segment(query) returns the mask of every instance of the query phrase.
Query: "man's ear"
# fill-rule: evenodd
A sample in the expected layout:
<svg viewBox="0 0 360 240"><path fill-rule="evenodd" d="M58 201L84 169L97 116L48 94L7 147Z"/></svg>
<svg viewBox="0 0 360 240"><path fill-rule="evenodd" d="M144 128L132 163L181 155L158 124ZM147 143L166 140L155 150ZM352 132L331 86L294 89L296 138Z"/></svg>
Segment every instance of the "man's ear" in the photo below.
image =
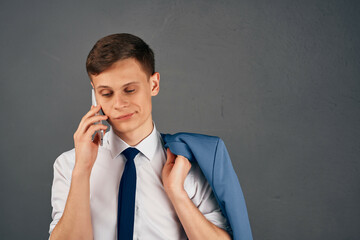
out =
<svg viewBox="0 0 360 240"><path fill-rule="evenodd" d="M95 89L92 81L90 82L91 84L93 89Z"/></svg>
<svg viewBox="0 0 360 240"><path fill-rule="evenodd" d="M158 93L160 89L160 84L159 86L160 78L160 74L157 72L156 72L151 76L150 77L151 92L151 96L156 96Z"/></svg>

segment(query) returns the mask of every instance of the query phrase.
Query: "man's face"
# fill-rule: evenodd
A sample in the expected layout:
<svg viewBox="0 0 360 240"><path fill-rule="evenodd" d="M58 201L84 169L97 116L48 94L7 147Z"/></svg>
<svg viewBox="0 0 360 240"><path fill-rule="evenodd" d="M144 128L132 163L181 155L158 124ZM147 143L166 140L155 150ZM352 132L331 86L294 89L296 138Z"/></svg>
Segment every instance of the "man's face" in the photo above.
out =
<svg viewBox="0 0 360 240"><path fill-rule="evenodd" d="M131 58L116 62L108 69L96 76L91 75L92 85L95 90L96 99L98 104L100 104L104 114L108 116L108 121L112 126L115 133L119 136L127 135L134 136L139 135L139 133L149 133L152 129L152 118L151 114L152 108L151 97L157 95L159 91L159 72L149 77L143 70L140 64L136 59Z"/></svg>

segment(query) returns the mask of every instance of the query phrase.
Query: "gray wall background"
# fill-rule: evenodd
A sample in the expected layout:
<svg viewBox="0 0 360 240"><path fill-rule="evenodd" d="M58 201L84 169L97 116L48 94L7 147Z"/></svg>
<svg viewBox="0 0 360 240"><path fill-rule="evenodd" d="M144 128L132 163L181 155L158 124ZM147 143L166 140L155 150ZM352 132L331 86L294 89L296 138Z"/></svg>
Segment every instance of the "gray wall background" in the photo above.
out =
<svg viewBox="0 0 360 240"><path fill-rule="evenodd" d="M52 165L57 156L73 147L73 135L81 118L90 108L90 86L85 69L85 59L93 44L100 38L111 33L128 32L140 36L153 48L156 56L156 69L161 75L160 94L153 99L153 117L159 131L166 133L186 131L220 136L225 142L242 186L255 239L359 239L360 235L360 173L360 80L360 1L303 1L299 0L287 1L164 1L19 1L1 0L0 5L0 90L1 122L0 161L0 239L47 239L51 215L50 195L53 173Z"/></svg>

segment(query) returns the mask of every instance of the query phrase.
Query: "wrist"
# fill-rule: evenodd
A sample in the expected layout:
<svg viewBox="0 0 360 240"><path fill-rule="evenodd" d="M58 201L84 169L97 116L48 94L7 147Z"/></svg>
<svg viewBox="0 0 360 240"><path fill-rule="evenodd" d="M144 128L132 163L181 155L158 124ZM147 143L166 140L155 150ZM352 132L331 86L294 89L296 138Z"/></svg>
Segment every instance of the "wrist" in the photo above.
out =
<svg viewBox="0 0 360 240"><path fill-rule="evenodd" d="M75 166L72 172L72 178L90 178L91 173L91 169L87 168L83 168L78 166L75 164Z"/></svg>
<svg viewBox="0 0 360 240"><path fill-rule="evenodd" d="M169 198L173 203L176 202L181 202L188 198L189 198L187 193L183 188L181 189L170 189L166 190L166 193Z"/></svg>

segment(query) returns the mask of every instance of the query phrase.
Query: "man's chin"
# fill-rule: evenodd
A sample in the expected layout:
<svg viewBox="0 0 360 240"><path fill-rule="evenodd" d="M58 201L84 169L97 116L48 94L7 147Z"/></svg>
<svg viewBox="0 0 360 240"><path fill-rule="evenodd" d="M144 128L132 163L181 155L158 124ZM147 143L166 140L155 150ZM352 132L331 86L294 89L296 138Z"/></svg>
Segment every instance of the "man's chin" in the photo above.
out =
<svg viewBox="0 0 360 240"><path fill-rule="evenodd" d="M124 133L132 131L134 129L133 124L127 123L120 123L112 122L110 121L109 123L115 132L120 133Z"/></svg>

